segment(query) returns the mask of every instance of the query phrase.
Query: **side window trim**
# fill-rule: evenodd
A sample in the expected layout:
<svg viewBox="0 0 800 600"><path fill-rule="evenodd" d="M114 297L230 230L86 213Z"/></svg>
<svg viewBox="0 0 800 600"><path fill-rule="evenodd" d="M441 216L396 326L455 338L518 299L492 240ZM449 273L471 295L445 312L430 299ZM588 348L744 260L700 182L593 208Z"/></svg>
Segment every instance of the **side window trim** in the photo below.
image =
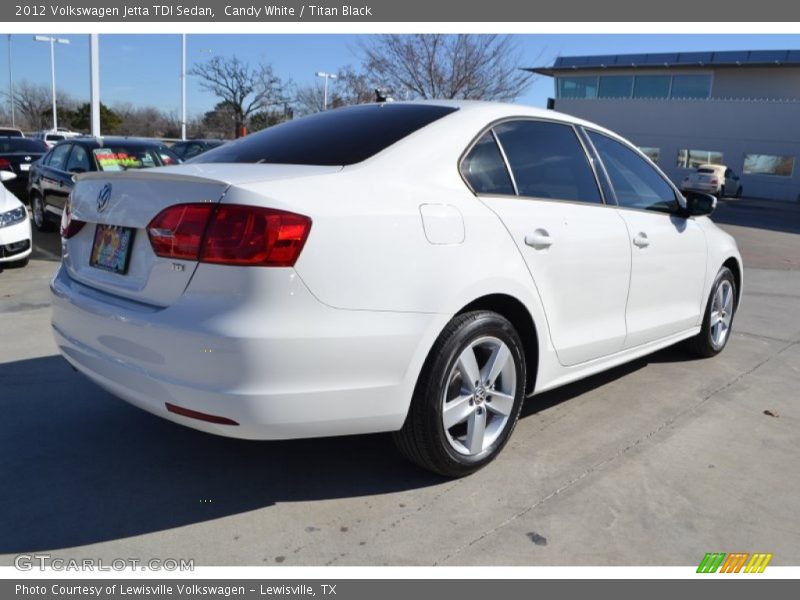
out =
<svg viewBox="0 0 800 600"><path fill-rule="evenodd" d="M617 199L604 165L590 139L581 125L573 125L576 136L581 144L595 178L602 201L603 205L610 206L617 206Z"/></svg>
<svg viewBox="0 0 800 600"><path fill-rule="evenodd" d="M514 174L511 168L509 161L502 143L501 142L495 131L496 124L491 127L490 132L500 153L507 173L510 179L516 197L520 197L519 191Z"/></svg>

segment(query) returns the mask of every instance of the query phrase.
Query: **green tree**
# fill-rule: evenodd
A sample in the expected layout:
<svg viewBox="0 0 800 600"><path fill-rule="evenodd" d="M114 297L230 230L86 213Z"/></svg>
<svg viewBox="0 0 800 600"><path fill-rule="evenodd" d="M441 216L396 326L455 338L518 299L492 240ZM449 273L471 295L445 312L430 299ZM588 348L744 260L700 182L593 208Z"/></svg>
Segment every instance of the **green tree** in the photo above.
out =
<svg viewBox="0 0 800 600"><path fill-rule="evenodd" d="M114 133L122 122L121 116L101 102L100 105L100 123L101 131L106 134ZM70 121L73 128L82 131L90 131L91 127L91 108L89 103L85 103L78 106L72 115Z"/></svg>

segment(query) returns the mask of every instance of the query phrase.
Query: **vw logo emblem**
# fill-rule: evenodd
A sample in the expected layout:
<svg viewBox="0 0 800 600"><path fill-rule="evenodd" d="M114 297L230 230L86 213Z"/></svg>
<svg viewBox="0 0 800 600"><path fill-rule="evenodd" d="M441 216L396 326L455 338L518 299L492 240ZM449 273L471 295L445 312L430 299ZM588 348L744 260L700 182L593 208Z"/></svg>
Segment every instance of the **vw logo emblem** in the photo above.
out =
<svg viewBox="0 0 800 600"><path fill-rule="evenodd" d="M31 160L31 156L25 156L24 159L25 161L30 162Z"/></svg>
<svg viewBox="0 0 800 600"><path fill-rule="evenodd" d="M112 187L110 183L108 183L103 186L98 195L97 200L97 208L98 212L104 211L107 206L111 196Z"/></svg>

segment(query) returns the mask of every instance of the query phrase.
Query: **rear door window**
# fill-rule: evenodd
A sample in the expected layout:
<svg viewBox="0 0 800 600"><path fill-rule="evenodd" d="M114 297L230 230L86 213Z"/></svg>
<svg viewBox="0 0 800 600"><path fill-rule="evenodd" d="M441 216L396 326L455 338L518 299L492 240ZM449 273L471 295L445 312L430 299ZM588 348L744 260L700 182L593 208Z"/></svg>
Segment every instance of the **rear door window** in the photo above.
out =
<svg viewBox="0 0 800 600"><path fill-rule="evenodd" d="M595 203L603 202L588 158L573 128L569 125L544 121L521 120L502 123L496 126L494 130L509 162L519 195L538 198Z"/></svg>

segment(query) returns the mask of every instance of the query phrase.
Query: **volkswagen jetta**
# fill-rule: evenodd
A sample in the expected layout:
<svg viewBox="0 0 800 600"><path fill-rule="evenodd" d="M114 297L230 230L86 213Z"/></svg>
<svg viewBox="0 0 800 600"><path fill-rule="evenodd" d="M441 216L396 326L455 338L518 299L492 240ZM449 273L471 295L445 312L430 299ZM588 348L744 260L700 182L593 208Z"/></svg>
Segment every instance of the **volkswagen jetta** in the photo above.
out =
<svg viewBox="0 0 800 600"><path fill-rule="evenodd" d="M734 240L708 220L715 198L700 193L682 195L657 167L628 142L601 127L554 112L513 105L473 102L376 103L332 110L272 127L208 152L183 165L145 170L80 175L62 221L63 261L51 284L54 297L53 328L59 349L72 365L111 393L164 418L211 433L253 440L393 432L399 448L414 462L446 476L465 476L498 455L513 431L524 398L602 371L681 341L700 356L713 356L725 347L742 289L742 263Z"/></svg>

